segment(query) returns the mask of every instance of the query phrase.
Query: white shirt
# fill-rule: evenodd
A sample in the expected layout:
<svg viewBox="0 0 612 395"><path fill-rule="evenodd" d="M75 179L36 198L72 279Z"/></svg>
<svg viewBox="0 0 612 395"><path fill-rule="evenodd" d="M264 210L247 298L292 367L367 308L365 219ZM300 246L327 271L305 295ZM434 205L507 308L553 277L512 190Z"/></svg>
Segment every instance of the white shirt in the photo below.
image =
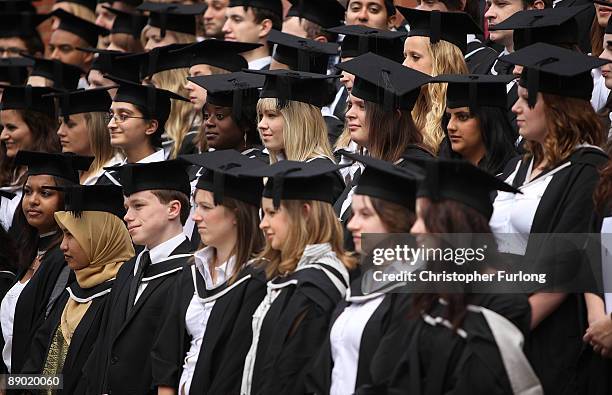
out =
<svg viewBox="0 0 612 395"><path fill-rule="evenodd" d="M1 325L3 338L5 343L1 353L5 364L9 372L11 372L11 359L13 330L13 325L16 307L19 297L26 285L28 284L29 280L24 283L17 281L6 294L1 303L0 308L0 323Z"/></svg>
<svg viewBox="0 0 612 395"><path fill-rule="evenodd" d="M12 191L16 196L9 200L8 198L2 197L0 207L0 225L7 231L11 227L14 216L17 209L21 201L22 194L22 190L20 187L18 190Z"/></svg>
<svg viewBox="0 0 612 395"><path fill-rule="evenodd" d="M185 235L181 233L151 249L145 248L138 257L134 269L133 274L135 276L139 267L142 255L145 251L149 251L151 265L153 265L168 258L171 254L185 239ZM148 282L144 281L139 284L137 294L135 298L134 305L136 303L148 284Z"/></svg>
<svg viewBox="0 0 612 395"><path fill-rule="evenodd" d="M609 93L610 95L610 89L607 88L605 84L605 79L602 75L600 69L597 68L592 70L591 74L593 78L593 88L591 100L591 104L595 111L601 110L605 106Z"/></svg>
<svg viewBox="0 0 612 395"><path fill-rule="evenodd" d="M269 56L261 58L248 62L248 69L255 70L260 70L271 64L272 56Z"/></svg>
<svg viewBox="0 0 612 395"><path fill-rule="evenodd" d="M137 163L144 163L161 162L165 160L165 151L162 149L157 149L157 151L150 155L136 162ZM103 174L117 186L122 186L119 181L114 178L108 171ZM124 165L128 163L127 156L119 165Z"/></svg>
<svg viewBox="0 0 612 395"><path fill-rule="evenodd" d="M103 167L111 167L123 163L124 158L121 154L117 154L111 158L108 162L104 164L104 166L95 173L89 176L86 180L82 182L82 185L95 185L98 180L106 171Z"/></svg>
<svg viewBox="0 0 612 395"><path fill-rule="evenodd" d="M347 306L334 323L330 332L330 342L333 365L331 380L330 395L345 395L354 393L357 376L359 357L359 353L363 331L370 318L384 299L384 294L362 303L353 303Z"/></svg>
<svg viewBox="0 0 612 395"><path fill-rule="evenodd" d="M185 318L186 330L191 338L190 347L184 360L183 369L179 383L180 394L188 394L200 351L208 320L216 300L208 301L201 299L197 293L197 288L194 276L196 271L192 268L192 278L194 282L194 294L187 309ZM234 255L220 266L215 267L216 281L213 282L210 270L209 264L213 257L214 251L213 247L207 247L194 254L195 266L204 279L207 289L213 289L226 282L234 272L236 264Z"/></svg>

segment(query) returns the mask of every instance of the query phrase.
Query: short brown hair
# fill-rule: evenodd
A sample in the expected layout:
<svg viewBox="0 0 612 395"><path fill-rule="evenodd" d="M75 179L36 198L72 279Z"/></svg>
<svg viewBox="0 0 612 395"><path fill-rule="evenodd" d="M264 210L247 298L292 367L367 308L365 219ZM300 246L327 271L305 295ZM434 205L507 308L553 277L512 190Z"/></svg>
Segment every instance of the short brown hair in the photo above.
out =
<svg viewBox="0 0 612 395"><path fill-rule="evenodd" d="M270 10L262 8L254 7L245 7L247 8L251 8L254 16L254 21L258 24L262 23L265 19L269 19L272 23L273 29L278 30L282 30L282 17L274 12Z"/></svg>
<svg viewBox="0 0 612 395"><path fill-rule="evenodd" d="M176 199L180 203L181 207L180 212L180 220L182 225L186 225L185 224L190 214L191 205L189 197L184 193L179 191L173 190L151 190L150 192L157 197L159 201L163 204L168 204Z"/></svg>

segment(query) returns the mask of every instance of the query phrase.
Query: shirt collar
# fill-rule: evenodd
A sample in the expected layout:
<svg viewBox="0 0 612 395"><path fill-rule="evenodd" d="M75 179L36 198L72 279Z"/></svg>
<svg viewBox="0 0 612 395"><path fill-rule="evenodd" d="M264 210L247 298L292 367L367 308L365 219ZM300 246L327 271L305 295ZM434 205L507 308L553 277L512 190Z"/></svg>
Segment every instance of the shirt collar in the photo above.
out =
<svg viewBox="0 0 612 395"><path fill-rule="evenodd" d="M216 282L213 283L212 277L210 271L210 262L213 258L215 252L214 248L210 246L198 251L194 255L194 259L195 265L204 279L207 289L212 289L221 284L225 283L233 273L235 269L236 263L235 255L232 255L229 259L221 265L214 268L216 275Z"/></svg>
<svg viewBox="0 0 612 395"><path fill-rule="evenodd" d="M163 149L157 149L154 153L136 162L137 163L144 163L161 162L165 160L165 153ZM127 158L125 158L122 163L123 164L127 164Z"/></svg>
<svg viewBox="0 0 612 395"><path fill-rule="evenodd" d="M153 264L157 263L169 257L172 253L186 238L184 234L182 233L177 235L153 248L149 250L145 249L149 251L151 262Z"/></svg>
<svg viewBox="0 0 612 395"><path fill-rule="evenodd" d="M268 56L266 57L261 58L248 62L248 69L255 70L260 70L267 66L271 63L272 57Z"/></svg>

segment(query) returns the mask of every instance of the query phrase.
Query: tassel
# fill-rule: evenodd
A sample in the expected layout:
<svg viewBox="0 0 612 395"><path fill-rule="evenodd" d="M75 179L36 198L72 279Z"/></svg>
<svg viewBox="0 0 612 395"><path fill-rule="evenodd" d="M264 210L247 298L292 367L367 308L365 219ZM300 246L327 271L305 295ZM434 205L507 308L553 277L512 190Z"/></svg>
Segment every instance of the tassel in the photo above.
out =
<svg viewBox="0 0 612 395"><path fill-rule="evenodd" d="M285 174L278 174L280 175L275 175L273 178L273 205L275 210L278 210L280 207L280 202L282 198L283 193L284 175Z"/></svg>
<svg viewBox="0 0 612 395"><path fill-rule="evenodd" d="M528 79L527 83L528 93L528 104L529 108L534 108L537 102L537 98L539 86L539 71L535 69L527 69L527 75ZM522 72L525 73L525 70Z"/></svg>
<svg viewBox="0 0 612 395"><path fill-rule="evenodd" d="M224 196L225 174L222 172L213 172L213 191L214 203L216 206L222 204L224 200Z"/></svg>
<svg viewBox="0 0 612 395"><path fill-rule="evenodd" d="M441 16L440 11L435 10L430 12L430 39L431 45L440 41L441 33Z"/></svg>

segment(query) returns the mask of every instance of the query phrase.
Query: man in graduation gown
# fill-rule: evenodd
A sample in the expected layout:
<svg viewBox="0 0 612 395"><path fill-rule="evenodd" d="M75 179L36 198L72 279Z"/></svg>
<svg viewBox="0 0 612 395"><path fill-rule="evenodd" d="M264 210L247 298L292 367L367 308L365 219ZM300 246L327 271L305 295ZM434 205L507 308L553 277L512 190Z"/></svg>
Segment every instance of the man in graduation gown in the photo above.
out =
<svg viewBox="0 0 612 395"><path fill-rule="evenodd" d="M190 185L184 162L178 161L166 161L144 164L132 164L121 167L119 172L126 197L127 213L125 217L130 234L135 244L145 246L144 251L123 266L118 275L105 311L106 325L93 353L83 369L91 391L96 393L145 394L154 392L152 385L151 350L165 314L169 292L175 284L176 279L190 257L191 246L183 231L183 225L189 215L190 207L189 201Z"/></svg>

